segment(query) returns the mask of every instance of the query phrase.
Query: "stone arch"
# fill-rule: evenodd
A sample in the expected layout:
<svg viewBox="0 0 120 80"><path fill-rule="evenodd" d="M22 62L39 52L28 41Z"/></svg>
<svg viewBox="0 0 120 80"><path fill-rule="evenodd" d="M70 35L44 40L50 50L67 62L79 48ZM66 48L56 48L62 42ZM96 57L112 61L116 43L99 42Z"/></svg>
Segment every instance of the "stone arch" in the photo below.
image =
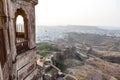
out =
<svg viewBox="0 0 120 80"><path fill-rule="evenodd" d="M17 18L20 14L23 18L24 22L24 26L25 30L24 28L25 32L25 39L28 39L28 21L27 16L25 12L21 7L19 10L18 8L16 12L15 12L14 25L15 31L16 29L16 24Z"/></svg>
<svg viewBox="0 0 120 80"><path fill-rule="evenodd" d="M27 19L27 16L24 10L22 8L17 9L15 13L15 17L14 16L15 44L16 44L16 48L17 48L17 54L20 51L20 53L26 50L22 50L22 49L28 48L28 19ZM23 17L23 21L24 21L24 27L23 28L24 28L24 32L21 32L21 33L20 32L17 32L17 28L18 26L16 25L17 18L19 15ZM20 42L18 43L18 41L17 38L23 38L19 40ZM27 42L25 43L25 41ZM19 46L17 46L18 44ZM20 51L21 49L22 51ZM21 40L21 41L20 40ZM20 43L21 43L21 44ZM25 44L24 43L25 43ZM20 49L20 50L19 50Z"/></svg>

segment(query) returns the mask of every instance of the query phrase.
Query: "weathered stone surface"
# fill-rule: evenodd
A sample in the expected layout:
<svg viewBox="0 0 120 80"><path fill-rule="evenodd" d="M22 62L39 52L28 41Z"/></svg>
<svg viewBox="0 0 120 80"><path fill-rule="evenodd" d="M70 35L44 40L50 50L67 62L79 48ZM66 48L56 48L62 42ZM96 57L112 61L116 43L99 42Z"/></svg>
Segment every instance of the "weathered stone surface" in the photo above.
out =
<svg viewBox="0 0 120 80"><path fill-rule="evenodd" d="M0 36L0 40L1 38L5 47L5 52L1 53L1 49L0 52L0 57L7 57L5 62L2 58L0 58L0 63L4 61L4 64L2 64L2 67L0 72L0 80L4 79L2 80L20 80L22 79L29 75L36 67L36 50L34 49L36 45L35 42L35 6L38 2L38 0L0 0L0 28L3 32L3 37ZM28 36L28 48L31 50L21 53L19 56L16 49L16 36L15 32L16 18L18 15L22 15L25 18L24 23L25 21L25 26L23 27L27 27L27 33L26 33ZM20 13L16 11L19 9L23 10L24 11ZM21 73L24 73L25 74L21 77L19 76L23 74ZM21 78L21 79L17 79L17 77ZM2 74L3 76L2 78L1 76ZM2 71L4 72L1 73L1 71ZM4 54L6 55L3 55Z"/></svg>
<svg viewBox="0 0 120 80"><path fill-rule="evenodd" d="M36 68L29 76L24 79L25 80L35 80L34 77L35 79L35 75L37 75L38 71Z"/></svg>
<svg viewBox="0 0 120 80"><path fill-rule="evenodd" d="M18 70L22 67L34 60L36 60L36 49L32 49L34 50L30 50L17 56L17 64L16 62L17 66L16 64L17 70Z"/></svg>
<svg viewBox="0 0 120 80"><path fill-rule="evenodd" d="M2 71L1 62L0 64L0 80L3 80L3 75Z"/></svg>
<svg viewBox="0 0 120 80"><path fill-rule="evenodd" d="M30 63L18 71L18 80L22 80L26 77L34 70L35 70L36 66L36 61L34 61Z"/></svg>

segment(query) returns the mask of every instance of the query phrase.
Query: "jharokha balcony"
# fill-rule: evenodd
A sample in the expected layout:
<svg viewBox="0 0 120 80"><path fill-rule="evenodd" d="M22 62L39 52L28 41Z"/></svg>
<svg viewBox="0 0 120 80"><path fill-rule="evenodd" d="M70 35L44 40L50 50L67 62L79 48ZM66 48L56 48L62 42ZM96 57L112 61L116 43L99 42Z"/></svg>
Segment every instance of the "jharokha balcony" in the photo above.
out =
<svg viewBox="0 0 120 80"><path fill-rule="evenodd" d="M26 40L23 38L17 38L16 42L17 40L16 45L17 53L19 54L28 50L29 49L28 46L28 40Z"/></svg>
<svg viewBox="0 0 120 80"><path fill-rule="evenodd" d="M16 35L15 33L16 37L16 43L15 41L16 46L17 54L19 54L28 50L29 49L28 45L28 41L27 34L24 29L24 26L20 25L17 25L16 30Z"/></svg>

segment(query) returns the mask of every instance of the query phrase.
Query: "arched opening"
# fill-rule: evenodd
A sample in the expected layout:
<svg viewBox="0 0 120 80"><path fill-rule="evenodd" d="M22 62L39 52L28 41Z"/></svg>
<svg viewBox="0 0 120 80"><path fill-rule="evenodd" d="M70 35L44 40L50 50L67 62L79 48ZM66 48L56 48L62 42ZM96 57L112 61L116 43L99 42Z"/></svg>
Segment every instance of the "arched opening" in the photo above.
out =
<svg viewBox="0 0 120 80"><path fill-rule="evenodd" d="M16 24L17 28L16 26L16 31L19 32L23 32L24 33L25 32L24 25L24 21L22 16L20 15L17 16Z"/></svg>
<svg viewBox="0 0 120 80"><path fill-rule="evenodd" d="M15 13L14 27L15 25L14 29L15 27L15 42L18 55L19 54L27 50L28 50L28 32L27 19L26 15L24 11L25 10L22 10L21 8L16 10L18 11Z"/></svg>
<svg viewBox="0 0 120 80"><path fill-rule="evenodd" d="M18 15L16 19L16 42L17 44L23 42L25 39L25 30L24 27L25 29L24 25L24 21L22 16L20 15Z"/></svg>

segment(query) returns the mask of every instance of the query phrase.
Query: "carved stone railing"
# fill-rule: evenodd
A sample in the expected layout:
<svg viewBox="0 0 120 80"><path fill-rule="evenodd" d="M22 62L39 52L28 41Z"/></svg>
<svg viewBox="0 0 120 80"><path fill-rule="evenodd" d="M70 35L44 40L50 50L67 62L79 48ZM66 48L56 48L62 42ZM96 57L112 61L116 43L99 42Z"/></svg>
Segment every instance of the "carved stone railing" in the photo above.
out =
<svg viewBox="0 0 120 80"><path fill-rule="evenodd" d="M16 44L17 54L19 54L28 50L29 50L28 46L28 42L29 41L25 40L21 42Z"/></svg>

